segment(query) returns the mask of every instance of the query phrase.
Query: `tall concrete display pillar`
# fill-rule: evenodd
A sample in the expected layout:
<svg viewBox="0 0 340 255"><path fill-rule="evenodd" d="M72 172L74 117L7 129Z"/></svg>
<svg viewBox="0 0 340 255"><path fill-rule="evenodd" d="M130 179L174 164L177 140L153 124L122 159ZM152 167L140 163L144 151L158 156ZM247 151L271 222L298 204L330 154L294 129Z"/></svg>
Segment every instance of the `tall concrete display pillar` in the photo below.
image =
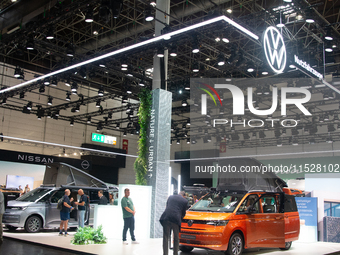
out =
<svg viewBox="0 0 340 255"><path fill-rule="evenodd" d="M148 164L148 184L152 186L151 222L150 231L150 238L157 238L162 237L162 227L159 222L160 217L165 208L168 195L170 156L171 121L172 93L161 89L156 89L152 91L153 100L149 128L149 141Z"/></svg>
<svg viewBox="0 0 340 255"><path fill-rule="evenodd" d="M165 208L168 195L168 186L170 161L169 163L170 155L171 121L172 98L172 94L166 90L167 71L168 59L168 53L166 49L164 52L164 58L159 58L155 53L154 58L154 62L153 81L152 86L153 90L152 95L153 100L149 131L149 145L148 168L148 184L152 186L151 222L150 231L150 238L157 238L162 237L163 232L162 227L159 222L160 217ZM161 35L161 31L165 26L165 24L169 24L169 16L164 14L163 12L170 13L170 0L157 0L156 5L157 7L155 25L155 35L157 36ZM160 43L159 47L164 47L164 45Z"/></svg>

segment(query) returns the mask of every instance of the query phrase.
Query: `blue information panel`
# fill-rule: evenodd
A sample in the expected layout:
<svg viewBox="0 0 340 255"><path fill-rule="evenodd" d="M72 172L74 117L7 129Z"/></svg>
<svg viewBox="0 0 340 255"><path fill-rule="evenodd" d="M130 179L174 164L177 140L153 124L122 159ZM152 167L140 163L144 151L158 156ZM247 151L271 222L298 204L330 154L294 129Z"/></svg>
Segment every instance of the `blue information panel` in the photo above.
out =
<svg viewBox="0 0 340 255"><path fill-rule="evenodd" d="M299 214L299 216L301 220L305 220L305 225L308 226L317 226L317 198L313 197L295 197Z"/></svg>

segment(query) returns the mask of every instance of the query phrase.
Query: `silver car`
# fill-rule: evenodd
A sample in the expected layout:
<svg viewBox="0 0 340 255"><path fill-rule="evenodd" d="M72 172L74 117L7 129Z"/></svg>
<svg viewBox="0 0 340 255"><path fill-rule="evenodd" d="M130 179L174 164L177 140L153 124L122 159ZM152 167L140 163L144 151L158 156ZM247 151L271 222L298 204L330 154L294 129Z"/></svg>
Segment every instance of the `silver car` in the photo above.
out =
<svg viewBox="0 0 340 255"><path fill-rule="evenodd" d="M70 197L73 197L74 201L79 201L79 196L77 192L80 188L84 190L85 195L89 196L90 202L89 206L86 206L85 221L86 225L93 225L94 206L99 202L98 191L103 189L105 197L109 198L108 190L99 188L88 187L63 186L58 188L49 186L42 186L44 185L31 191L15 200L9 202L6 210L3 216L3 224L10 230L14 230L20 227L24 227L27 232L34 233L39 232L41 228L58 228L60 224L60 210L57 209L57 202L64 194L65 189L70 189L71 193ZM69 227L78 227L78 212L77 207L70 213Z"/></svg>

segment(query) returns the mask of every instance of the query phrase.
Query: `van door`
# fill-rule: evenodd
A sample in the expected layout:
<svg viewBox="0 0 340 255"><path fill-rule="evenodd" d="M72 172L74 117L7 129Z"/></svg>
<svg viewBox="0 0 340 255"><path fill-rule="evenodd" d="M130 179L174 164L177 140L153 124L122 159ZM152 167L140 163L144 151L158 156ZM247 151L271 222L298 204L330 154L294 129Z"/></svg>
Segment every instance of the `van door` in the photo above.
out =
<svg viewBox="0 0 340 255"><path fill-rule="evenodd" d="M64 190L59 190L55 192L54 193L51 197L50 202L46 207L46 214L45 216L46 226L51 227L57 226L60 225L60 210L57 209L58 200L64 196L65 192Z"/></svg>
<svg viewBox="0 0 340 255"><path fill-rule="evenodd" d="M257 227L261 235L258 236L256 247L285 247L285 229L283 207L282 209L283 203L281 202L283 198L282 194L277 193L277 194L270 193L261 196L260 203L262 211L261 213L257 214Z"/></svg>
<svg viewBox="0 0 340 255"><path fill-rule="evenodd" d="M290 195L284 194L284 211L285 231L285 242L288 242L293 241L298 239L300 230L300 225L299 214L298 212L296 203L294 195Z"/></svg>
<svg viewBox="0 0 340 255"><path fill-rule="evenodd" d="M239 207L237 213L238 215L243 214L244 218L239 218L240 220L245 222L239 222L240 227L241 226L245 225L245 229L244 234L245 238L244 242L245 242L247 248L255 247L259 247L256 245L258 241L258 236L260 236L263 234L259 231L263 231L257 227L258 224L257 219L258 215L260 212L258 199L258 195L254 194L250 194L249 196L245 198L245 199ZM250 207L254 207L254 210L250 212L248 211Z"/></svg>

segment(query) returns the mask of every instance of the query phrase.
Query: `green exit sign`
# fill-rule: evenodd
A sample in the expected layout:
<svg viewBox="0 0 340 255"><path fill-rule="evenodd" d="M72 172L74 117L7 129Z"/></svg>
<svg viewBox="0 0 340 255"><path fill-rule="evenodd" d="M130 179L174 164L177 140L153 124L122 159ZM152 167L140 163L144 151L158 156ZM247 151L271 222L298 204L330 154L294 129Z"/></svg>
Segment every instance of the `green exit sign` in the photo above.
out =
<svg viewBox="0 0 340 255"><path fill-rule="evenodd" d="M92 140L93 142L97 142L109 144L116 145L116 137L105 135L100 134L96 133L92 133Z"/></svg>

